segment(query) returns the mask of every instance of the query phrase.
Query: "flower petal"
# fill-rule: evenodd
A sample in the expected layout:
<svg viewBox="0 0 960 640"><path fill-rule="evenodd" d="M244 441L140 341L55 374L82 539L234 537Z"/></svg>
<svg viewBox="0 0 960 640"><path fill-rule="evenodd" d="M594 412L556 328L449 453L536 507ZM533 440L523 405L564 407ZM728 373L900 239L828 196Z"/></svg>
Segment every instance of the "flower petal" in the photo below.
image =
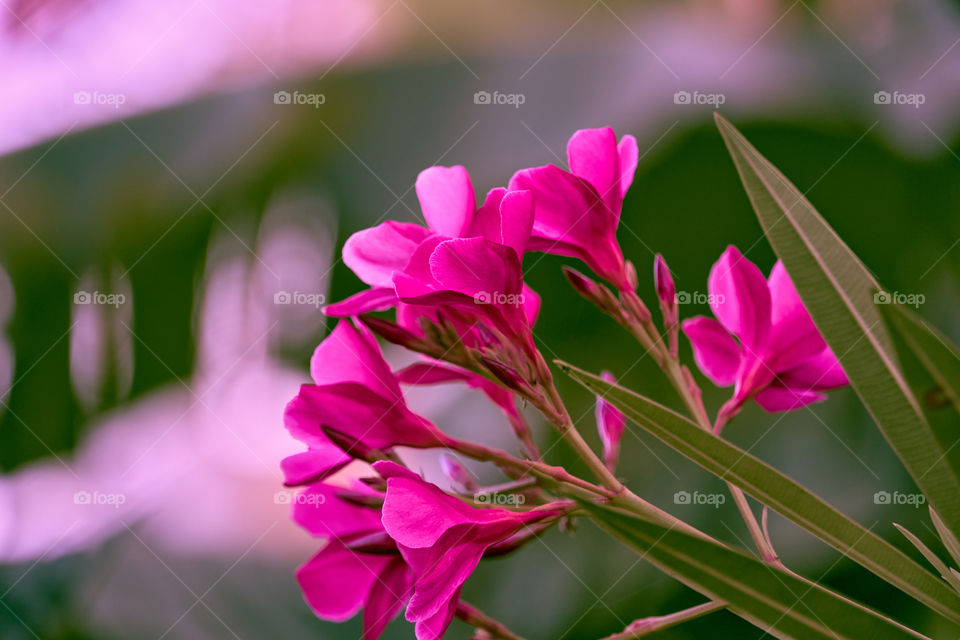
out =
<svg viewBox="0 0 960 640"><path fill-rule="evenodd" d="M602 397L598 395L596 399L595 412L595 417L599 434L604 447L604 460L611 469L615 466L619 453L620 443L626 422L625 415ZM609 382L615 382L613 375L608 371L602 371L600 377Z"/></svg>
<svg viewBox="0 0 960 640"><path fill-rule="evenodd" d="M298 486L318 481L346 466L352 459L337 447L330 444L326 446L322 446L289 456L280 461L285 479L284 486Z"/></svg>
<svg viewBox="0 0 960 640"><path fill-rule="evenodd" d="M769 412L782 412L797 409L812 403L825 400L826 396L820 392L777 386L769 386L755 395L756 402L764 409Z"/></svg>
<svg viewBox="0 0 960 640"><path fill-rule="evenodd" d="M364 608L362 640L377 640L391 620L393 620L412 593L413 578L405 562L402 558L397 557L385 566L381 572L378 581L373 584Z"/></svg>
<svg viewBox="0 0 960 640"><path fill-rule="evenodd" d="M684 320L681 325L682 330L690 341L696 362L701 371L718 386L728 386L734 383L740 368L742 356L740 348L727 330L716 319L700 316Z"/></svg>
<svg viewBox="0 0 960 640"><path fill-rule="evenodd" d="M322 311L327 317L343 317L356 316L364 313L387 310L397 305L397 298L392 282L389 288L376 287L362 291L336 303L325 306Z"/></svg>
<svg viewBox="0 0 960 640"><path fill-rule="evenodd" d="M619 212L621 200L620 173L620 160L616 137L612 128L605 127L597 129L585 129L577 131L570 139L567 146L568 165L571 173L585 179L594 187L611 211Z"/></svg>
<svg viewBox="0 0 960 640"><path fill-rule="evenodd" d="M312 485L295 496L292 512L294 521L312 535L317 537L334 540L358 534L382 531L377 510L357 505L339 498L337 493L344 488L321 482ZM355 490L364 491L363 486L358 486ZM370 495L377 495L375 491L369 490Z"/></svg>
<svg viewBox="0 0 960 640"><path fill-rule="evenodd" d="M364 604L371 587L384 567L390 560L389 556L356 555L336 542L330 542L306 564L299 568L296 575L306 600L317 616L328 621L341 622L351 618Z"/></svg>
<svg viewBox="0 0 960 640"><path fill-rule="evenodd" d="M621 139L618 145L618 151L620 163L620 194L621 200L625 197L627 192L632 184L635 172L638 165L638 147L636 139L631 135L625 135Z"/></svg>
<svg viewBox="0 0 960 640"><path fill-rule="evenodd" d="M780 373L818 354L825 348L826 344L801 300L786 270L779 260L772 269L768 283L771 296L771 330L768 343L770 347L766 363L776 372Z"/></svg>
<svg viewBox="0 0 960 640"><path fill-rule="evenodd" d="M455 614L459 600L460 592L458 591L450 600L446 608L439 611L431 617L416 621L415 627L415 633L417 640L441 640L452 620Z"/></svg>
<svg viewBox="0 0 960 640"><path fill-rule="evenodd" d="M503 188L497 188L490 191L485 202L478 210L469 235L483 237L491 241L511 247L517 252L518 257L522 257L526 249L532 228L534 216L533 196L527 191L509 191Z"/></svg>
<svg viewBox="0 0 960 640"><path fill-rule="evenodd" d="M770 329L771 306L770 295L766 280L758 268L743 256L736 247L730 246L712 268L708 282L711 308L714 314L727 330L738 337L745 348L760 356L764 351Z"/></svg>
<svg viewBox="0 0 960 640"><path fill-rule="evenodd" d="M430 230L416 224L388 221L374 227L356 232L346 240L343 250L343 261L363 282L375 287L392 287L392 275L394 271L403 269L416 247L431 234Z"/></svg>
<svg viewBox="0 0 960 640"><path fill-rule="evenodd" d="M520 266L516 253L507 247L482 238L448 240L439 244L430 258L430 266L433 276L445 289L473 297L482 294L496 294L507 295L520 293L522 286Z"/></svg>
<svg viewBox="0 0 960 640"><path fill-rule="evenodd" d="M336 327L319 345L312 356L310 366L311 376L316 384L320 385L333 383L354 382L365 386L376 393L398 400L402 400L402 395L398 384L389 366L384 360L377 341L365 328L359 329L347 320L341 320Z"/></svg>
<svg viewBox="0 0 960 640"><path fill-rule="evenodd" d="M416 576L415 588L406 612L407 621L415 621L430 618L440 611L446 610L450 602L460 591L463 584L477 567L486 549L492 542L488 540L473 541L470 528L457 527L446 532L434 547L426 549L413 549L401 547L401 552Z"/></svg>
<svg viewBox="0 0 960 640"><path fill-rule="evenodd" d="M802 362L796 366L780 375L781 380L787 385L800 388L819 390L827 390L847 386L849 382L840 364L828 346L818 354Z"/></svg>
<svg viewBox="0 0 960 640"><path fill-rule="evenodd" d="M424 170L418 175L415 188L425 218L431 230L447 237L460 237L470 227L476 207L473 189L469 176L465 168L461 166L445 167L435 166Z"/></svg>

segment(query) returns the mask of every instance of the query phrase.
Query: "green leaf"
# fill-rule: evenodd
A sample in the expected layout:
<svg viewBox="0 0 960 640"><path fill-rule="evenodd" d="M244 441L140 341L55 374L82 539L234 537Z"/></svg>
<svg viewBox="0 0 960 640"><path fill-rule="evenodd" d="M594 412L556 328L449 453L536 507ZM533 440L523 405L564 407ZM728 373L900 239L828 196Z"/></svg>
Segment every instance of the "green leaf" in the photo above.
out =
<svg viewBox="0 0 960 640"><path fill-rule="evenodd" d="M894 525L921 553L927 560L954 589L960 591L960 583L940 557L922 542L918 537L901 525L894 523Z"/></svg>
<svg viewBox="0 0 960 640"><path fill-rule="evenodd" d="M881 288L866 268L799 191L726 120L716 114L716 121L768 240L788 272L802 300L825 339L839 359L853 387L916 483L952 531L960 531L960 471L947 454L949 446L942 443L926 419L901 370L893 345L874 296Z"/></svg>
<svg viewBox="0 0 960 640"><path fill-rule="evenodd" d="M708 597L725 602L730 610L766 632L778 638L849 640L876 639L919 638L923 636L843 596L779 567L771 566L741 552L695 535L654 523L596 504L584 503L584 507L602 527L660 569Z"/></svg>
<svg viewBox="0 0 960 640"><path fill-rule="evenodd" d="M676 412L636 393L559 360L558 365L570 376L619 409L629 418L669 446L705 469L741 488L755 498L794 522L889 583L899 588L954 622L960 622L960 597L939 579L894 546L846 516L807 489L747 452L708 431Z"/></svg>
<svg viewBox="0 0 960 640"><path fill-rule="evenodd" d="M884 314L926 370L939 386L957 411L960 411L960 352L942 332L925 322L921 316L900 304L888 304L883 306Z"/></svg>
<svg viewBox="0 0 960 640"><path fill-rule="evenodd" d="M957 538L947 527L934 509L930 506L929 510L932 521L945 547L950 554L954 562L960 567L960 542Z"/></svg>

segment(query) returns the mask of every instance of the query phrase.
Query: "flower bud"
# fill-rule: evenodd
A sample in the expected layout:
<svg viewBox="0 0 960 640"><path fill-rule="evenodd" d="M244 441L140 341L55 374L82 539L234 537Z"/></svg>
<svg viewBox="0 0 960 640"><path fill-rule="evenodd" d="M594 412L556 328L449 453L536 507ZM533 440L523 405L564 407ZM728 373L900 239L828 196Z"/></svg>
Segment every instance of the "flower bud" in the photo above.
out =
<svg viewBox="0 0 960 640"><path fill-rule="evenodd" d="M604 462L612 472L615 468L619 454L620 444L626 421L624 414L604 399L602 396L598 395L596 401L595 414L598 431L604 448ZM602 371L601 378L614 384L615 379L609 371Z"/></svg>
<svg viewBox="0 0 960 640"><path fill-rule="evenodd" d="M414 350L418 350L417 347L422 345L422 340L406 329L393 322L369 315L362 315L358 317L372 332L389 342L401 346Z"/></svg>
<svg viewBox="0 0 960 640"><path fill-rule="evenodd" d="M338 447L351 457L369 462L373 462L383 458L382 452L370 447L357 438L342 432L326 425L321 425L320 429L332 443Z"/></svg>
<svg viewBox="0 0 960 640"><path fill-rule="evenodd" d="M486 369L491 373L505 386L510 389L517 390L522 390L529 386L520 376L515 369L496 360L480 355L479 359Z"/></svg>
<svg viewBox="0 0 960 640"><path fill-rule="evenodd" d="M371 507L379 509L383 504L383 495L375 495L368 492L352 490L353 489L341 489L336 492L338 498L352 504L359 506Z"/></svg>
<svg viewBox="0 0 960 640"><path fill-rule="evenodd" d="M604 312L618 317L622 315L616 298L610 290L605 286L589 278L573 268L563 266L564 274L572 286L582 297L591 302Z"/></svg>
<svg viewBox="0 0 960 640"><path fill-rule="evenodd" d="M455 484L469 493L473 493L477 490L477 486L466 467L452 456L444 452L440 458L440 465L445 475Z"/></svg>
<svg viewBox="0 0 960 640"><path fill-rule="evenodd" d="M664 327L668 336L668 345L671 356L676 359L678 351L678 314L675 284L669 269L662 255L657 254L654 263L654 277L657 294L663 318Z"/></svg>

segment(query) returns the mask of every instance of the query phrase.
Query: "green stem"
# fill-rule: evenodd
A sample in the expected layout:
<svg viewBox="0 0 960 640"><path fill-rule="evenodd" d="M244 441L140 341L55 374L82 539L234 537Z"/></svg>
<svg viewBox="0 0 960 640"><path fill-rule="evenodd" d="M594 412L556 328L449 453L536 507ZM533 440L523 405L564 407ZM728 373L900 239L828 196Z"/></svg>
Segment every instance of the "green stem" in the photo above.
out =
<svg viewBox="0 0 960 640"><path fill-rule="evenodd" d="M664 616L655 616L639 619L628 625L624 631L608 636L603 640L632 640L674 626L683 622L698 618L726 607L723 602L711 601Z"/></svg>

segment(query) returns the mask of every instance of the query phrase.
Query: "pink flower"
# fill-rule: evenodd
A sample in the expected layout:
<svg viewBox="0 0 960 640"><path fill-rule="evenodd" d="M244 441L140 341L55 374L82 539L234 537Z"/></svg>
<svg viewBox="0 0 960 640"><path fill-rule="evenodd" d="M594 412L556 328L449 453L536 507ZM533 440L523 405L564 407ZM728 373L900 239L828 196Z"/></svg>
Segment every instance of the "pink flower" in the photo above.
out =
<svg viewBox="0 0 960 640"><path fill-rule="evenodd" d="M299 495L294 506L294 520L312 534L326 540L325 546L297 571L297 578L307 602L319 618L334 622L346 621L363 608L363 640L376 640L391 620L397 615L412 593L413 574L393 541L386 534L380 522L380 510L374 507L360 505L340 498L343 489L318 482ZM352 491L358 495L382 500L383 496L358 482Z"/></svg>
<svg viewBox="0 0 960 640"><path fill-rule="evenodd" d="M622 290L633 289L616 236L623 199L632 182L638 159L637 142L632 136L625 135L618 144L614 130L607 128L578 130L570 139L567 149L569 172L550 165L518 171L509 182L509 189L528 190L533 193L535 212L533 227L528 249L578 258L599 275Z"/></svg>
<svg viewBox="0 0 960 640"><path fill-rule="evenodd" d="M722 411L729 417L752 397L768 412L787 411L826 399L822 391L845 386L848 381L838 361L823 339L801 301L785 269L779 261L773 267L769 280L765 280L760 270L731 245L711 270L708 286L711 309L717 319L697 317L683 321L682 328L692 345L696 362L705 375L719 386L735 385L734 395Z"/></svg>
<svg viewBox="0 0 960 640"><path fill-rule="evenodd" d="M293 436L308 445L308 451L286 458L282 463L288 485L306 484L321 479L350 462L351 458L324 433L324 429L335 431L367 448L384 451L398 445L423 448L446 446L447 438L435 426L407 408L398 381L383 358L375 338L364 329L357 329L349 320L342 320L317 348L311 360L311 374L315 384L302 385L298 394L287 406L284 417L286 426Z"/></svg>
<svg viewBox="0 0 960 640"><path fill-rule="evenodd" d="M326 308L325 313L335 316L357 315L364 312L387 309L397 304L397 293L394 288L394 273L405 270L421 244L435 237L434 247L443 240L462 238L483 238L495 244L511 248L520 260L525 252L533 221L533 208L530 194L497 188L490 191L483 205L477 209L472 184L466 171L462 166L446 167L435 166L422 171L416 182L416 190L427 226L389 221L353 234L345 243L343 254L345 264L371 288ZM421 250L420 255L428 259L429 254Z"/></svg>
<svg viewBox="0 0 960 640"><path fill-rule="evenodd" d="M620 444L627 419L622 412L598 395L596 400L595 411L595 417L599 434L604 448L604 461L608 468L614 470L619 456ZM600 377L609 382L616 382L614 376L608 371L602 371Z"/></svg>
<svg viewBox="0 0 960 640"><path fill-rule="evenodd" d="M498 508L477 509L448 494L406 469L390 462L377 462L374 466L387 481L387 491L382 514L382 523L388 534L397 542L399 549L415 575L414 590L405 617L415 623L417 640L436 640L441 638L455 611L462 585L473 571L488 548L504 541L532 525L560 517L568 507L568 503L553 503L521 514Z"/></svg>

